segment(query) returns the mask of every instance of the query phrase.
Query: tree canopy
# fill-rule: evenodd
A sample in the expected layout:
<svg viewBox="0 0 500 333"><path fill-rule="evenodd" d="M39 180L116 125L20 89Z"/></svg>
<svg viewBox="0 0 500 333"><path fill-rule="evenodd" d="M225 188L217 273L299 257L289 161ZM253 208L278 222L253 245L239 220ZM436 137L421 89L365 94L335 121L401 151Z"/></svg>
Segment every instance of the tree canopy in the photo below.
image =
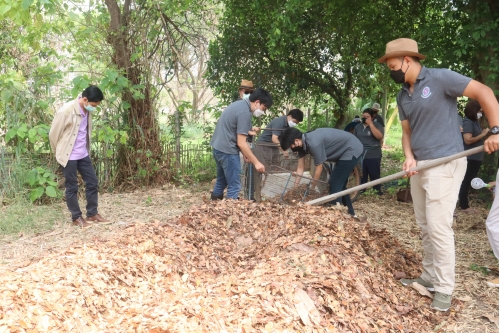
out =
<svg viewBox="0 0 500 333"><path fill-rule="evenodd" d="M387 70L375 61L385 52L385 44L389 41L403 36L418 40L422 52L429 55L429 65L438 65L455 69L489 83L481 72L488 69L487 77L494 79L494 73L498 73L498 60L492 65L498 52L498 34L496 40L493 32L498 31L498 11L488 11L488 5L478 1L457 1L431 0L402 2L397 0L383 1L356 0L352 1L286 0L244 2L240 0L225 0L225 12L220 24L220 36L210 44L209 83L214 87L216 92L228 97L242 77L253 81L258 85L268 88L279 102L306 96L328 95L332 98L340 116L346 110L351 98L355 96L361 97L375 94L385 88L393 91L399 87L389 81Z"/></svg>

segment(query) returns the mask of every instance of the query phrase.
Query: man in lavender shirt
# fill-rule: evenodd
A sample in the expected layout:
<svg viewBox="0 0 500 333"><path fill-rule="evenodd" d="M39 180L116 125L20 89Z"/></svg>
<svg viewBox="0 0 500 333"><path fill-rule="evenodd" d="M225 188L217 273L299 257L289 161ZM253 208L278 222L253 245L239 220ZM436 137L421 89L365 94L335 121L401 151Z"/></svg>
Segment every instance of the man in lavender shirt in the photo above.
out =
<svg viewBox="0 0 500 333"><path fill-rule="evenodd" d="M91 114L104 98L101 90L96 86L88 86L77 99L67 103L57 111L51 126L49 137L52 149L55 153L57 161L62 167L63 174L65 178L66 195L66 203L72 215L73 225L85 228L91 226L90 222L101 223L108 222L98 212L98 180L89 156L92 126ZM87 218L83 219L78 200L78 191L77 170L85 183L87 206Z"/></svg>

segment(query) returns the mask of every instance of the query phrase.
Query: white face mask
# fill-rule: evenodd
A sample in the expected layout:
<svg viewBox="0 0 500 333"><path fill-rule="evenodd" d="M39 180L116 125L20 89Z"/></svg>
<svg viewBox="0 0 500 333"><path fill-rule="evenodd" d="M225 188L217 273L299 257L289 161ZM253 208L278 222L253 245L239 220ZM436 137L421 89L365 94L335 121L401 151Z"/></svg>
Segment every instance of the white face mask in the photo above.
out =
<svg viewBox="0 0 500 333"><path fill-rule="evenodd" d="M296 126L297 124L294 122L290 120L288 122L289 127L293 127L292 128Z"/></svg>
<svg viewBox="0 0 500 333"><path fill-rule="evenodd" d="M257 117L257 118L263 115L265 112L259 109L257 109L253 111L253 116Z"/></svg>
<svg viewBox="0 0 500 333"><path fill-rule="evenodd" d="M477 119L480 119L482 117L482 113L480 112L478 112L477 115Z"/></svg>
<svg viewBox="0 0 500 333"><path fill-rule="evenodd" d="M250 95L251 94L244 94L243 96L243 100L248 100Z"/></svg>

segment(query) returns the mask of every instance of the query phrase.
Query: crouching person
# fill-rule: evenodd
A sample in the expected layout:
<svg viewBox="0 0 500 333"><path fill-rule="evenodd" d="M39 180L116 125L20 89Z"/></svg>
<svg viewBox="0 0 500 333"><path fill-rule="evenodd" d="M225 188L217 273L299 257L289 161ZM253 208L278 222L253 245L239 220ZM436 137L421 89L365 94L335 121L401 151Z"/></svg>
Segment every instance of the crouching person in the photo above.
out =
<svg viewBox="0 0 500 333"><path fill-rule="evenodd" d="M304 173L305 154L312 154L316 168L311 186L311 191L315 188L320 177L323 168L322 163L328 161L336 163L330 175L330 183L329 194L333 194L346 189L348 179L363 151L363 144L353 135L345 131L331 128L320 128L307 133L303 133L299 130L294 128L287 128L279 138L281 147L284 151L290 148L292 151L297 152L299 159L296 173L300 176ZM355 214L349 194L332 201L333 205L338 202L348 207L348 213L355 217ZM300 183L300 177L296 177L295 186Z"/></svg>
<svg viewBox="0 0 500 333"><path fill-rule="evenodd" d="M103 92L96 86L88 86L78 98L65 104L56 113L49 134L50 144L58 162L62 167L62 171L65 178L65 194L67 206L72 216L73 225L85 228L92 225L88 221L100 223L107 222L98 212L98 180L89 155L92 126L92 113L103 99ZM78 188L77 171L80 173L85 184L87 207L87 218L83 219L78 200Z"/></svg>
<svg viewBox="0 0 500 333"><path fill-rule="evenodd" d="M248 133L252 130L252 126L251 122L252 116L259 117L263 115L267 109L271 107L273 102L270 93L263 89L259 88L249 95L248 99L239 100L232 103L223 111L221 116L217 122L211 142L212 150L217 169L217 175L216 182L211 195L211 200L222 200L224 191L227 187L227 193L226 198L231 199L237 199L241 188L240 175L241 167L239 154L240 150L245 159L254 165L255 169L259 172L265 172L265 167L255 156L246 141Z"/></svg>

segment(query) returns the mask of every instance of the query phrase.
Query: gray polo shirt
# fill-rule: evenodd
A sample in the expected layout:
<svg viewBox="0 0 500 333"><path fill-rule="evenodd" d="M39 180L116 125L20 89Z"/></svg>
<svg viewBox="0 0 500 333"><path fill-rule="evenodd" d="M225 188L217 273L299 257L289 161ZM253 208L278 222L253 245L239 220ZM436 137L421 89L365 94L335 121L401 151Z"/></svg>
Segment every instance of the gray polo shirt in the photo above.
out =
<svg viewBox="0 0 500 333"><path fill-rule="evenodd" d="M358 158L363 153L363 146L359 140L352 134L342 130L330 128L320 128L302 135L303 151L301 149L298 153L299 158L303 157L308 153L312 155L314 160L315 165L319 165L326 161L336 162L340 160L350 160L354 157Z"/></svg>
<svg viewBox="0 0 500 333"><path fill-rule="evenodd" d="M474 138L482 133L482 129L477 121L473 121L466 117L463 120L463 134L467 133L471 133ZM482 139L468 146L464 141L464 150L467 150L484 145L484 139ZM470 160L482 161L484 157L484 151L482 152L468 156L467 159Z"/></svg>
<svg viewBox="0 0 500 333"><path fill-rule="evenodd" d="M375 138L375 137L372 133L371 128L368 126L365 127L363 124L358 124L355 128L353 133L360 141L363 145L364 150L366 150L366 154L364 156L365 159L374 158L382 158L382 153L380 144L380 140ZM374 126L384 135L384 129L379 122L373 122Z"/></svg>
<svg viewBox="0 0 500 333"><path fill-rule="evenodd" d="M287 116L282 116L272 120L262 132L257 141L258 142L267 142L271 143L272 141L272 135L280 136L282 134L283 130L287 129L289 127L287 119ZM274 130L267 130L267 128L270 128ZM283 129L281 130L278 129Z"/></svg>
<svg viewBox="0 0 500 333"><path fill-rule="evenodd" d="M252 120L252 114L248 100L240 100L230 104L222 113L220 118L218 120L210 144L213 148L227 154L239 154L239 149L237 145L237 135L240 134L248 135L248 131L252 130L251 118Z"/></svg>
<svg viewBox="0 0 500 333"><path fill-rule="evenodd" d="M409 86L406 82L398 94L397 100L400 120L408 120L411 128L411 147L416 160L431 160L451 155L463 151L463 142L457 115L457 97L462 97L464 90L472 79L447 69L434 69L422 67L414 86L413 95L409 91Z"/></svg>
<svg viewBox="0 0 500 333"><path fill-rule="evenodd" d="M383 127L385 127L384 121L382 117L382 116L377 113L374 117L373 121L379 124Z"/></svg>

